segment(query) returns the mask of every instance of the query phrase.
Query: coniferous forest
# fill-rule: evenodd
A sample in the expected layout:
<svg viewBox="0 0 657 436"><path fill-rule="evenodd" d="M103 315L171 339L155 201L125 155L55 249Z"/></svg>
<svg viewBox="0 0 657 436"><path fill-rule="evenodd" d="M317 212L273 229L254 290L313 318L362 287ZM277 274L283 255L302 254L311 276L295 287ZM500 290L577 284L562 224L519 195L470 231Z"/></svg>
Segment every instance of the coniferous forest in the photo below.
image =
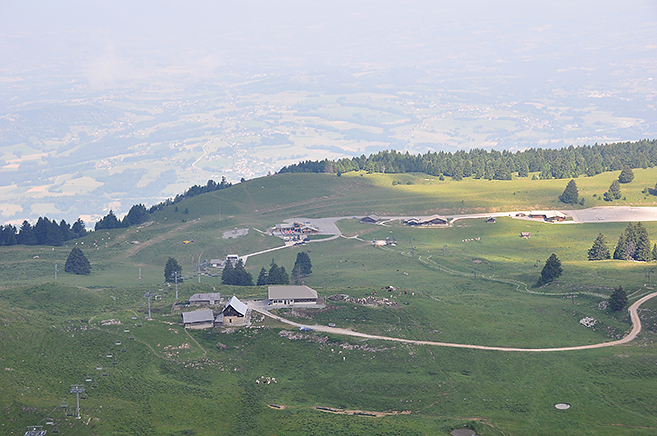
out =
<svg viewBox="0 0 657 436"><path fill-rule="evenodd" d="M278 172L282 173L301 172L330 173L341 173L363 170L370 172L389 173L420 172L435 176L444 175L459 180L466 176L481 179L510 180L512 176L525 177L531 172L538 172L541 179L552 179L575 178L581 175L593 176L602 172L622 170L626 166L630 168L647 168L657 165L657 140L640 140L640 141L565 147L558 149L548 149L534 148L518 152L476 149L468 151L446 152L432 152L416 155L394 151L382 151L372 155L334 160L306 161L284 167Z"/></svg>

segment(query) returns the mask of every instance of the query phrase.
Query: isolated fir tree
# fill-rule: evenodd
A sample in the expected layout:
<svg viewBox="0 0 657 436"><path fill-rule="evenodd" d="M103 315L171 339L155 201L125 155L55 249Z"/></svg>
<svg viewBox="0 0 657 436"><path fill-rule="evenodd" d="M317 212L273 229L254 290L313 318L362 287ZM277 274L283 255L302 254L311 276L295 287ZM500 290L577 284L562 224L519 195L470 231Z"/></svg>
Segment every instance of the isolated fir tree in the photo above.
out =
<svg viewBox="0 0 657 436"><path fill-rule="evenodd" d="M222 274L222 284L231 285L235 283L235 269L230 261L227 261L224 267Z"/></svg>
<svg viewBox="0 0 657 436"><path fill-rule="evenodd" d="M541 272L541 277L538 282L540 286L541 285L551 282L557 278L562 274L563 270L561 263L557 256L553 252L547 260Z"/></svg>
<svg viewBox="0 0 657 436"><path fill-rule="evenodd" d="M571 179L568 183L564 191L559 197L560 201L567 204L574 204L578 203L579 198L578 197L578 189L574 180L575 179Z"/></svg>
<svg viewBox="0 0 657 436"><path fill-rule="evenodd" d="M634 174L632 170L628 165L624 166L619 176L618 181L621 183L628 183L632 182L634 178Z"/></svg>
<svg viewBox="0 0 657 436"><path fill-rule="evenodd" d="M86 275L90 274L91 270L91 266L87 258L83 253L81 249L74 247L71 251L67 259L65 266L65 271L69 273L81 275Z"/></svg>
<svg viewBox="0 0 657 436"><path fill-rule="evenodd" d="M312 273L312 264L309 256L307 252L303 251L298 253L293 270L295 270L298 268L299 273L304 276Z"/></svg>
<svg viewBox="0 0 657 436"><path fill-rule="evenodd" d="M626 306L628 302L626 291L620 285L619 288L615 289L608 299L608 306L610 310L614 312L622 310Z"/></svg>
<svg viewBox="0 0 657 436"><path fill-rule="evenodd" d="M652 251L652 260L657 260L657 244L654 244Z"/></svg>
<svg viewBox="0 0 657 436"><path fill-rule="evenodd" d="M178 283L181 283L183 281L181 271L182 273L182 269L178 262L173 258L169 257L165 266L164 273L165 278L165 282L169 282L174 283L176 282L175 273L179 274L178 275Z"/></svg>
<svg viewBox="0 0 657 436"><path fill-rule="evenodd" d="M610 259L611 256L608 248L606 242L604 235L600 233L594 242L592 247L588 251L588 258L590 261Z"/></svg>
<svg viewBox="0 0 657 436"><path fill-rule="evenodd" d="M608 191L613 198L614 199L620 199L622 196L620 189L620 185L618 180L614 180L611 185Z"/></svg>
<svg viewBox="0 0 657 436"><path fill-rule="evenodd" d="M263 266L260 271L259 275L257 279L257 286L262 286L267 284L268 282L267 271Z"/></svg>

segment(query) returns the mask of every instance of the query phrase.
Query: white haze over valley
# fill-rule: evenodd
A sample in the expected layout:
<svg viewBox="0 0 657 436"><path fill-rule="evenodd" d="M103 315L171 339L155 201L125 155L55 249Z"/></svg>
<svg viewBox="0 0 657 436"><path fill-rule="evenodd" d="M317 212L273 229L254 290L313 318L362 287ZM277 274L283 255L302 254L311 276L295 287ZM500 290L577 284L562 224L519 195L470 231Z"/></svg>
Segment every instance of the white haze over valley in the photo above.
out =
<svg viewBox="0 0 657 436"><path fill-rule="evenodd" d="M330 1L115 1L91 0L3 2L0 15L0 221L17 223L43 215L72 222L79 216L90 222L112 209L121 216L136 202L149 206L198 184L224 176L234 182L267 174L298 160L349 157L389 149L412 152L468 150L474 148L520 150L532 147L552 147L657 138L657 4L653 1Z"/></svg>

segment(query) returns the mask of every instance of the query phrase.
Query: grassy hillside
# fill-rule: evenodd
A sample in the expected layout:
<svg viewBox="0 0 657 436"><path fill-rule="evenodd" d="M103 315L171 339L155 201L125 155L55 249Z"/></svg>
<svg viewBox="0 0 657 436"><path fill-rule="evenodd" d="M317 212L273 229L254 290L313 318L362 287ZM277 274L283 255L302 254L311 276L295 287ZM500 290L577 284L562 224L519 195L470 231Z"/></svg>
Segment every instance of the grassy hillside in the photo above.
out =
<svg viewBox="0 0 657 436"><path fill-rule="evenodd" d="M242 298L266 296L266 287L223 287L218 277L202 276L200 285L194 275L197 262L233 253L244 254L283 245L264 231L286 218L348 216L367 214L414 215L562 207L556 198L565 188L566 180L440 181L420 174L366 175L283 174L249 181L228 189L198 196L158 212L144 226L93 233L77 242L92 263L92 275L79 277L62 272L70 247L0 247L0 337L4 375L0 378L1 432L15 435L34 423L72 435L363 434L448 435L451 429L467 426L481 435L617 435L654 434L657 430L657 407L652 399L657 392L657 300L646 303L641 314L645 330L627 346L552 353L505 352L453 349L287 331L284 325L256 316L253 328L233 331L183 331L172 288L163 284L163 268L168 256L177 258L191 277L179 286L181 301L196 292L217 291ZM324 311L279 311L280 315L305 323L335 323L340 327L393 337L473 344L539 348L607 342L624 335L631 328L626 312L611 313L598 307L616 286L623 285L633 301L653 290L645 275L655 263L586 260L586 252L601 231L613 247L625 223L550 224L501 218L493 225L480 220L463 220L448 228L417 229L393 222L386 226L364 225L353 219L338 221L345 238L283 249L250 258L246 267L254 276L273 259L291 272L297 252L308 250L314 270L304 281L322 295L347 294L352 298L387 297L394 305L371 307L352 301L332 302ZM657 169L637 170L635 182L621 187L626 198L612 204L655 205L652 196L641 192L657 178ZM608 204L597 200L616 176L605 174L576 180L587 206ZM552 252L563 262L564 274L552 284L536 288L537 270ZM67 390L75 382L87 386L79 421L70 416L75 399ZM163 297L152 301L153 320L146 320L146 291L154 291ZM222 239L223 231L249 227L246 237ZM369 240L395 237L396 247L373 247ZM317 406L360 411L355 415L343 415L317 410ZM586 316L598 320L594 328L585 328L578 321ZM657 223L644 223L653 240L657 240ZM553 408L560 401L573 405L567 412ZM262 377L276 377L276 383L255 383ZM521 230L533 233L529 241L518 237ZM389 293L380 289L390 284L399 290Z"/></svg>

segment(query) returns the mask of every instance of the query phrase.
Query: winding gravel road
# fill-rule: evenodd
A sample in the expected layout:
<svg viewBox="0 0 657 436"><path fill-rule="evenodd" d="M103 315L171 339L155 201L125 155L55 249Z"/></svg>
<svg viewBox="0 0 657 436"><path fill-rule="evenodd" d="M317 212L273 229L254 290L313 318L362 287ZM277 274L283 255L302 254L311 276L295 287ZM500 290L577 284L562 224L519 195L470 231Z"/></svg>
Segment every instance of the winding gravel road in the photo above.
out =
<svg viewBox="0 0 657 436"><path fill-rule="evenodd" d="M261 302L249 302L249 308L284 323L297 327L301 327L310 328L316 331L327 333L372 339L391 341L421 345L428 345L457 348L513 352L550 352L583 350L615 346L625 344L635 339L641 330L641 323L637 310L643 303L656 296L657 292L646 295L638 300L629 307L629 311L633 327L630 333L622 339L614 341L579 346L548 348L520 348L462 344L444 342L413 340L360 333L352 330L320 325L308 325L297 323L275 315L270 312L263 306Z"/></svg>

